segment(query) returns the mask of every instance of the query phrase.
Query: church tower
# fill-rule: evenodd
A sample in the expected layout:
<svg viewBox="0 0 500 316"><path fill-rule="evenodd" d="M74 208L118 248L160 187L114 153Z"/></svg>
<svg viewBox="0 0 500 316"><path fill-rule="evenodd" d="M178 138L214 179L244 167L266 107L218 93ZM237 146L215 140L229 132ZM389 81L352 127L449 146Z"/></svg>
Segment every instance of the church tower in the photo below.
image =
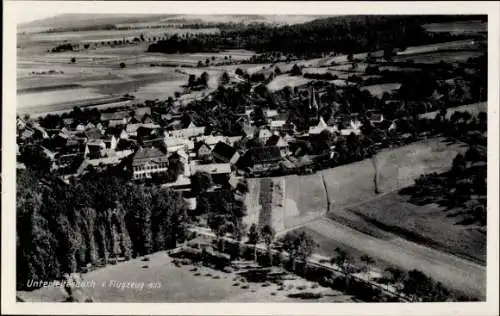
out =
<svg viewBox="0 0 500 316"><path fill-rule="evenodd" d="M309 104L308 115L309 125L314 125L318 123L319 117L319 108L316 99L314 88L310 88L309 99Z"/></svg>

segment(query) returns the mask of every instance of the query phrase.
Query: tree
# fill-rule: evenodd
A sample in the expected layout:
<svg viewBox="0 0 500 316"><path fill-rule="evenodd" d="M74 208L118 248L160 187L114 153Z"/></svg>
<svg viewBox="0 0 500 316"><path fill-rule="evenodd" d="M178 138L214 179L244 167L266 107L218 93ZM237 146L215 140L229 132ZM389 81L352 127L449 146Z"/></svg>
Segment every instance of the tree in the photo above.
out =
<svg viewBox="0 0 500 316"><path fill-rule="evenodd" d="M119 68L123 68L122 69L126 67L126 64L123 62L121 62L119 66L121 67Z"/></svg>
<svg viewBox="0 0 500 316"><path fill-rule="evenodd" d="M295 271L295 265L297 259L303 262L306 269L307 265L307 260L312 254L314 250L317 245L316 244L310 235L305 232L289 232L283 237L282 242L283 248L288 254L291 265L292 271Z"/></svg>
<svg viewBox="0 0 500 316"><path fill-rule="evenodd" d="M191 178L192 188L193 194L198 195L196 194L201 194L205 193L208 189L212 187L213 185L212 179L210 174L205 172L196 172Z"/></svg>
<svg viewBox="0 0 500 316"><path fill-rule="evenodd" d="M399 290L400 290L400 288L399 284L405 279L405 275L404 271L398 268L393 267L389 267L384 270L384 271L387 275L388 274L387 278L390 283L394 284L395 288Z"/></svg>
<svg viewBox="0 0 500 316"><path fill-rule="evenodd" d="M228 74L229 73L225 72L221 75L220 82L223 86L224 85L228 83L229 83L230 79Z"/></svg>
<svg viewBox="0 0 500 316"><path fill-rule="evenodd" d="M294 76L297 76L302 75L302 71L300 67L296 64L295 63L291 70L291 74Z"/></svg>
<svg viewBox="0 0 500 316"><path fill-rule="evenodd" d="M274 72L276 76L283 74L282 73L281 69L279 67L275 67L275 68Z"/></svg>
<svg viewBox="0 0 500 316"><path fill-rule="evenodd" d="M205 65L208 66L210 64L210 60L208 57L205 61Z"/></svg>
<svg viewBox="0 0 500 316"><path fill-rule="evenodd" d="M199 67L199 68L204 66L203 62L201 60L199 61L198 62L197 67Z"/></svg>
<svg viewBox="0 0 500 316"><path fill-rule="evenodd" d="M195 84L196 80L196 76L194 74L190 74L188 80L188 87L193 87Z"/></svg>
<svg viewBox="0 0 500 316"><path fill-rule="evenodd" d="M206 88L207 87L208 87L209 78L209 74L207 72L203 72L200 77L199 82L200 84Z"/></svg>
<svg viewBox="0 0 500 316"><path fill-rule="evenodd" d="M350 62L352 62L354 60L352 52L351 54L350 52L347 56L347 60Z"/></svg>
<svg viewBox="0 0 500 316"><path fill-rule="evenodd" d="M258 262L257 261L258 259L257 256L257 248L259 241L260 243L261 235L255 223L253 223L250 228L249 230L248 237L248 243L254 245L254 261Z"/></svg>
<svg viewBox="0 0 500 316"><path fill-rule="evenodd" d="M392 61L392 57L394 56L394 53L392 48L388 47L389 48L385 48L383 54L383 58L387 61Z"/></svg>
<svg viewBox="0 0 500 316"><path fill-rule="evenodd" d="M76 58L74 57L71 58L71 63L75 64L74 63L76 62Z"/></svg>
<svg viewBox="0 0 500 316"><path fill-rule="evenodd" d="M429 298L429 294L433 292L433 288L434 286L433 282L430 278L420 271L414 269L408 272L407 278L403 281L403 289L402 289L404 293L411 296L413 301L417 301L422 300L427 301Z"/></svg>
<svg viewBox="0 0 500 316"><path fill-rule="evenodd" d="M272 256L271 245L273 241L275 236L275 232L273 228L269 225L264 225L261 230L260 235L261 235L263 240L266 245L269 257L269 263L272 267Z"/></svg>
<svg viewBox="0 0 500 316"><path fill-rule="evenodd" d="M244 74L243 70L241 68L237 68L235 71L235 74L239 76L243 76Z"/></svg>
<svg viewBox="0 0 500 316"><path fill-rule="evenodd" d="M367 255L362 255L360 258L360 260L364 263L363 270L365 270L365 272L369 272L370 268L375 262L373 258Z"/></svg>

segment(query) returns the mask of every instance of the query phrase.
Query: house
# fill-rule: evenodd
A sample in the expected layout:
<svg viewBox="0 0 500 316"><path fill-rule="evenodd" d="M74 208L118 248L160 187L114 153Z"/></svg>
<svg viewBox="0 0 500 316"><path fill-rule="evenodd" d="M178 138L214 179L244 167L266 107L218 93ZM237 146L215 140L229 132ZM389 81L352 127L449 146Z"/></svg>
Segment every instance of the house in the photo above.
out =
<svg viewBox="0 0 500 316"><path fill-rule="evenodd" d="M209 135L205 135L207 136L202 136L196 137L196 141L201 142L199 141L203 142L211 148L209 149L213 149L213 148L217 143L222 141L223 142L225 141L227 137L221 135L217 136Z"/></svg>
<svg viewBox="0 0 500 316"><path fill-rule="evenodd" d="M48 139L50 138L48 134L44 128L42 127L37 123L35 123L33 129L34 135L32 136L42 139Z"/></svg>
<svg viewBox="0 0 500 316"><path fill-rule="evenodd" d="M272 120L270 123L270 127L271 131L275 132L282 131L284 127L286 124L286 120Z"/></svg>
<svg viewBox="0 0 500 316"><path fill-rule="evenodd" d="M267 142L268 138L272 136L273 135L269 128L261 128L258 133L258 139L263 143Z"/></svg>
<svg viewBox="0 0 500 316"><path fill-rule="evenodd" d="M191 170L191 174L194 174L198 172L202 172L210 174L212 179L213 183L217 185L223 185L228 183L232 171L230 163L223 163L201 164L196 163L198 162L193 161L190 166Z"/></svg>
<svg viewBox="0 0 500 316"><path fill-rule="evenodd" d="M129 112L127 111L121 111L117 112L107 113L102 113L101 117L101 121L103 122L107 122L109 127L113 127L122 125L126 125L129 116Z"/></svg>
<svg viewBox="0 0 500 316"><path fill-rule="evenodd" d="M200 141L196 143L195 144L194 149L196 156L197 159L204 161L208 161L212 160L212 150L209 145L207 145L204 141Z"/></svg>
<svg viewBox="0 0 500 316"><path fill-rule="evenodd" d="M325 130L329 130L331 132L335 132L337 131L337 127L335 126L328 126L326 122L324 121L323 117L320 117L319 120L318 124L309 128L309 134L312 135L317 135L321 133L321 132Z"/></svg>
<svg viewBox="0 0 500 316"><path fill-rule="evenodd" d="M151 118L151 108L149 107L142 107L134 109L134 117L140 121L142 121L146 118L148 117Z"/></svg>
<svg viewBox="0 0 500 316"><path fill-rule="evenodd" d="M61 121L63 121L63 125L67 127L71 126L74 122L74 119L72 118L65 118Z"/></svg>
<svg viewBox="0 0 500 316"><path fill-rule="evenodd" d="M275 146L269 147L257 147L251 148L245 152L245 154L239 159L237 164L242 168L250 168L256 170L262 171L275 169L280 166L278 164L282 159L281 152L279 148Z"/></svg>
<svg viewBox="0 0 500 316"><path fill-rule="evenodd" d="M154 147L150 148L141 148L137 151L132 159L133 180L141 179L145 179L152 178L152 176L166 172L168 169L168 159L167 155L158 149Z"/></svg>
<svg viewBox="0 0 500 316"><path fill-rule="evenodd" d="M265 145L266 147L270 147L275 146L279 148L282 156L286 156L290 154L289 149L288 142L282 137L278 135L272 135L268 140Z"/></svg>
<svg viewBox="0 0 500 316"><path fill-rule="evenodd" d="M85 148L84 157L87 158L92 159L96 159L104 157L106 153L106 146L105 142L101 139L99 140L92 140L88 141Z"/></svg>
<svg viewBox="0 0 500 316"><path fill-rule="evenodd" d="M169 152L173 151L177 151L179 149L183 149L186 151L192 151L194 148L194 142L188 139L179 138L165 137L163 140L165 146Z"/></svg>
<svg viewBox="0 0 500 316"><path fill-rule="evenodd" d="M78 124L75 128L76 131L81 132L85 131L86 130L86 126L84 124L80 123L81 124Z"/></svg>
<svg viewBox="0 0 500 316"><path fill-rule="evenodd" d="M83 133L85 137L89 140L98 140L103 138L103 136L102 131L101 131L94 127L94 128L89 129L87 130Z"/></svg>
<svg viewBox="0 0 500 316"><path fill-rule="evenodd" d="M26 127L26 123L22 118L18 117L16 121L16 126L18 130L21 130L25 128Z"/></svg>
<svg viewBox="0 0 500 316"><path fill-rule="evenodd" d="M278 116L278 112L277 110L273 110L267 109L264 111L264 115L266 119L272 119Z"/></svg>
<svg viewBox="0 0 500 316"><path fill-rule="evenodd" d="M197 127L192 121L187 128L178 130L173 130L168 132L169 137L182 138L188 138L186 139L192 138L198 136L204 135L205 131L205 127Z"/></svg>
<svg viewBox="0 0 500 316"><path fill-rule="evenodd" d="M154 122L150 114L146 114L142 117L141 122L144 124L153 124Z"/></svg>
<svg viewBox="0 0 500 316"><path fill-rule="evenodd" d="M104 144L105 142L106 150L109 151L114 151L116 148L118 143L118 139L113 135L106 137L103 138Z"/></svg>
<svg viewBox="0 0 500 316"><path fill-rule="evenodd" d="M136 123L138 124L127 124L125 129L129 137L132 136L136 137L137 135L137 131L141 125L142 124Z"/></svg>
<svg viewBox="0 0 500 316"><path fill-rule="evenodd" d="M373 124L379 124L383 122L384 120L383 114L377 113L375 113L370 116L370 122Z"/></svg>
<svg viewBox="0 0 500 316"><path fill-rule="evenodd" d="M119 139L121 139L128 140L129 138L129 136L126 130L124 129L122 130L121 131L119 135Z"/></svg>
<svg viewBox="0 0 500 316"><path fill-rule="evenodd" d="M240 156L236 149L233 147L223 142L218 142L215 146L212 151L212 155L215 161L217 162L235 164L238 160Z"/></svg>
<svg viewBox="0 0 500 316"><path fill-rule="evenodd" d="M22 140L26 140L29 139L34 136L34 131L30 129L27 128L25 129L21 132L20 137Z"/></svg>
<svg viewBox="0 0 500 316"><path fill-rule="evenodd" d="M156 124L150 123L140 123L137 129L137 136L140 137L147 137L156 135L160 135L160 130L161 126Z"/></svg>
<svg viewBox="0 0 500 316"><path fill-rule="evenodd" d="M86 130L91 129L97 128L96 127L92 122L88 122L86 126L85 127Z"/></svg>

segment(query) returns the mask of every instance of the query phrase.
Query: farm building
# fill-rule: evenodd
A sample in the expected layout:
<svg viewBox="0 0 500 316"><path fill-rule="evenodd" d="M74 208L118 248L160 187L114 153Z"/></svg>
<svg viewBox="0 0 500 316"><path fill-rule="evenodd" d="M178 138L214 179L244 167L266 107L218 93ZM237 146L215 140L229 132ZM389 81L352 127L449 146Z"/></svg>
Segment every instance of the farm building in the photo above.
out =
<svg viewBox="0 0 500 316"><path fill-rule="evenodd" d="M120 112L106 113L102 113L101 116L101 121L104 122L108 122L108 126L114 126L123 125L127 124L127 123L129 116L129 112L127 111L118 111Z"/></svg>
<svg viewBox="0 0 500 316"><path fill-rule="evenodd" d="M212 155L215 161L223 163L229 163L234 164L238 161L239 157L237 150L233 147L223 142L218 142L215 146L212 151Z"/></svg>
<svg viewBox="0 0 500 316"><path fill-rule="evenodd" d="M251 168L261 170L271 170L279 167L279 163L282 159L281 153L280 149L276 146L271 146L269 147L256 148L251 148L245 152L245 153L238 161L238 166L241 168Z"/></svg>
<svg viewBox="0 0 500 316"><path fill-rule="evenodd" d="M105 142L101 139L97 140L94 139L87 142L85 147L84 156L85 158L94 159L102 158L106 153L106 146Z"/></svg>

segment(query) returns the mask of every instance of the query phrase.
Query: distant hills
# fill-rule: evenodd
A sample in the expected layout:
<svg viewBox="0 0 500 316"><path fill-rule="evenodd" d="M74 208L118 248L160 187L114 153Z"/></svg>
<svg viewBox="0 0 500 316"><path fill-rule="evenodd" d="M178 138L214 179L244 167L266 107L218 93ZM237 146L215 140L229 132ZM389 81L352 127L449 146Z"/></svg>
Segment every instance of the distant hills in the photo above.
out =
<svg viewBox="0 0 500 316"><path fill-rule="evenodd" d="M155 24L166 23L180 23L184 24L234 22L251 23L288 24L294 24L308 22L321 16L275 15L185 15L163 14L87 14L69 13L55 16L19 24L18 29L19 32L38 32L51 29L76 29L80 28L84 29L101 25L105 26L114 25L139 24L150 23Z"/></svg>

